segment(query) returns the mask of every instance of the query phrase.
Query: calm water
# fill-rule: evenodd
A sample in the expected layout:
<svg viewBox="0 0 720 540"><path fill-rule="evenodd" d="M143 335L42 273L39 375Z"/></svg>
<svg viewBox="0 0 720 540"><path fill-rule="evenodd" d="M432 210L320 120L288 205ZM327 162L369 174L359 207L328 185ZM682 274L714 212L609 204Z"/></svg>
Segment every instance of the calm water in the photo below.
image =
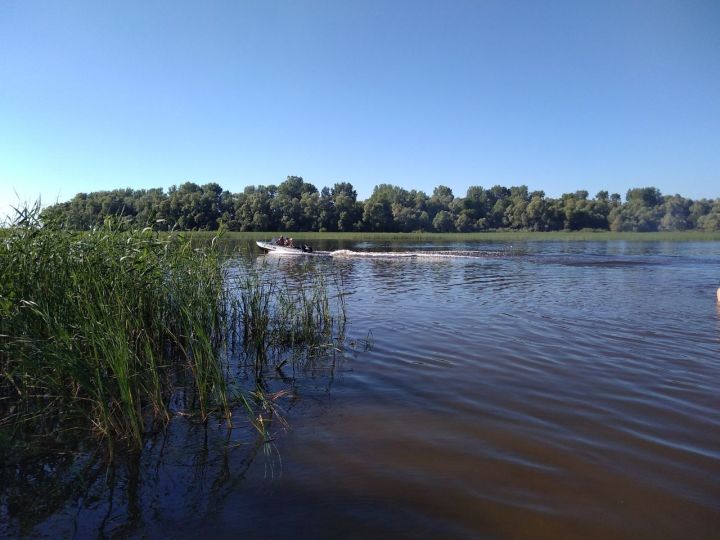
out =
<svg viewBox="0 0 720 540"><path fill-rule="evenodd" d="M283 274L321 272L343 280L348 296L347 352L323 363L275 375L274 386L290 390L277 401L290 428L277 428L273 447L259 443L247 429L226 430L181 424L161 440L151 441L143 455L127 457L92 493L43 504L40 516L24 528L34 536L220 537L225 538L717 538L720 527L720 310L714 292L720 285L720 243L546 242L515 244L326 244L320 248L373 252L374 256L267 258L274 271ZM472 253L416 257L407 254L453 250ZM61 466L47 474L60 474L72 466Z"/></svg>

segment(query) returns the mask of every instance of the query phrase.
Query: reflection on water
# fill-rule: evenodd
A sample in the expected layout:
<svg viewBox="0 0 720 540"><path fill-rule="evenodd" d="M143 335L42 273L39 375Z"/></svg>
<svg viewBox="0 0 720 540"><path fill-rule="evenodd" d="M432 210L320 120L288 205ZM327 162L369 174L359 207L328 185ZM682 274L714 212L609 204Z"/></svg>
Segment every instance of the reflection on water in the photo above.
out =
<svg viewBox="0 0 720 540"><path fill-rule="evenodd" d="M199 536L293 538L382 537L507 538L716 538L720 525L720 309L714 294L720 283L720 243L555 242L518 244L362 245L327 243L318 248L373 252L375 256L311 257L261 257L256 261L293 280L314 272L340 277L347 293L348 341L370 339L373 347L338 358L338 362L271 374L268 389L292 388L278 403L291 429L276 429L272 446L257 439L248 425L229 431L181 422L137 456L126 456L111 470L94 461L86 472L70 458L54 467L22 472L34 482L82 477L82 489L38 483L37 490L3 500L0 522L12 524L2 532L92 537L105 535L193 538ZM66 493L26 524L18 508L42 490ZM462 251L461 257L390 256L424 249L436 252Z"/></svg>
<svg viewBox="0 0 720 540"><path fill-rule="evenodd" d="M268 447L259 435L247 429L228 430L218 426L201 426L184 423L182 427L177 423L165 436L150 440L142 452L122 454L110 463L99 451L80 456L66 455L51 455L21 463L14 470L3 472L3 501L9 526L2 536L31 535L59 537L115 537L147 529L148 525L159 519L164 522L187 515L206 516L211 515L225 491L239 487L251 465L258 459L272 465L276 458L258 457Z"/></svg>

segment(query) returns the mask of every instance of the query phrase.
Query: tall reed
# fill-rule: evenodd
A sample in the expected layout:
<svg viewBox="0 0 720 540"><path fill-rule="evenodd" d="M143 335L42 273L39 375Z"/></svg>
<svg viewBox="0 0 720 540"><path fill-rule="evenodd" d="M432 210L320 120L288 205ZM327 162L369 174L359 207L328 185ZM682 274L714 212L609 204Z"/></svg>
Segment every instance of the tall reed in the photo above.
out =
<svg viewBox="0 0 720 540"><path fill-rule="evenodd" d="M241 270L239 277L235 278L233 290L244 330L242 340L245 351L249 353L259 375L271 358L282 361L282 352L289 351L296 355L315 352L321 354L341 340L346 322L345 294L339 281L329 280L323 272L313 271L305 272L293 279L268 270L267 266L255 267L247 266Z"/></svg>
<svg viewBox="0 0 720 540"><path fill-rule="evenodd" d="M230 412L221 354L228 316L225 266L213 248L193 249L188 240L176 235L160 236L149 229L128 229L120 219L111 219L89 232L73 232L50 226L41 226L28 215L7 230L0 240L0 427L14 437L24 430L42 434L65 428L89 429L102 436L139 445L144 432L169 418L169 404L180 380L186 381L185 392L191 394L203 420L214 410L220 410L229 418Z"/></svg>
<svg viewBox="0 0 720 540"><path fill-rule="evenodd" d="M229 420L236 405L254 415L248 402L230 376L231 351L239 341L251 355L258 380L273 358L282 363L281 354L319 354L334 346L343 332L346 314L341 282L330 283L322 272L306 272L291 278L272 268L228 264L213 241L197 247L187 237L128 227L121 219L112 218L90 231L76 232L35 221L36 212L26 210L14 225L4 230L0 240L0 449L34 436L66 434L73 430L93 433L113 443L120 440L138 448L145 434L169 422L178 396L193 415L205 421L214 412ZM262 421L255 427L266 429Z"/></svg>

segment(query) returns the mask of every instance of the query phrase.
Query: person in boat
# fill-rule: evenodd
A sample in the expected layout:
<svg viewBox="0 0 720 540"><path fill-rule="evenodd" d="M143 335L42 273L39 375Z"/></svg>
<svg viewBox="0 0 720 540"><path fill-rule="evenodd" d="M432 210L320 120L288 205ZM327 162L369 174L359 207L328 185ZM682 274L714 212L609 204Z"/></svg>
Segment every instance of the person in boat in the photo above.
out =
<svg viewBox="0 0 720 540"><path fill-rule="evenodd" d="M287 241L286 246L289 247L293 248L294 247L294 243L292 238L289 238Z"/></svg>
<svg viewBox="0 0 720 540"><path fill-rule="evenodd" d="M275 243L280 246L284 245L285 240L284 236L281 235L277 240Z"/></svg>

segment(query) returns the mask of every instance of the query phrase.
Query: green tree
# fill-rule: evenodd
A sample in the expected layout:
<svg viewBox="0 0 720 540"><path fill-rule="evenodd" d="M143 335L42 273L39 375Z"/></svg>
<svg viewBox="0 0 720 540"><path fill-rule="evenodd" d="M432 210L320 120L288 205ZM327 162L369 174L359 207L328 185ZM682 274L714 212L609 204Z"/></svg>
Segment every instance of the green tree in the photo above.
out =
<svg viewBox="0 0 720 540"><path fill-rule="evenodd" d="M346 182L341 182L334 185L330 192L332 199L337 222L335 230L344 231L349 231L358 230L361 226L361 221L363 217L363 207L357 200L357 193L351 184Z"/></svg>
<svg viewBox="0 0 720 540"><path fill-rule="evenodd" d="M698 227L703 230L708 231L720 231L720 199L716 199L709 212L698 219Z"/></svg>
<svg viewBox="0 0 720 540"><path fill-rule="evenodd" d="M673 196L665 196L662 208L664 214L661 219L659 225L659 230L666 231L679 231L686 230L689 226L688 220L690 213L690 208L692 201L684 198L677 194Z"/></svg>
<svg viewBox="0 0 720 540"><path fill-rule="evenodd" d="M437 213L432 223L435 230L439 232L451 232L455 230L455 225L454 221L453 216L450 212L445 210L441 210L441 211Z"/></svg>

